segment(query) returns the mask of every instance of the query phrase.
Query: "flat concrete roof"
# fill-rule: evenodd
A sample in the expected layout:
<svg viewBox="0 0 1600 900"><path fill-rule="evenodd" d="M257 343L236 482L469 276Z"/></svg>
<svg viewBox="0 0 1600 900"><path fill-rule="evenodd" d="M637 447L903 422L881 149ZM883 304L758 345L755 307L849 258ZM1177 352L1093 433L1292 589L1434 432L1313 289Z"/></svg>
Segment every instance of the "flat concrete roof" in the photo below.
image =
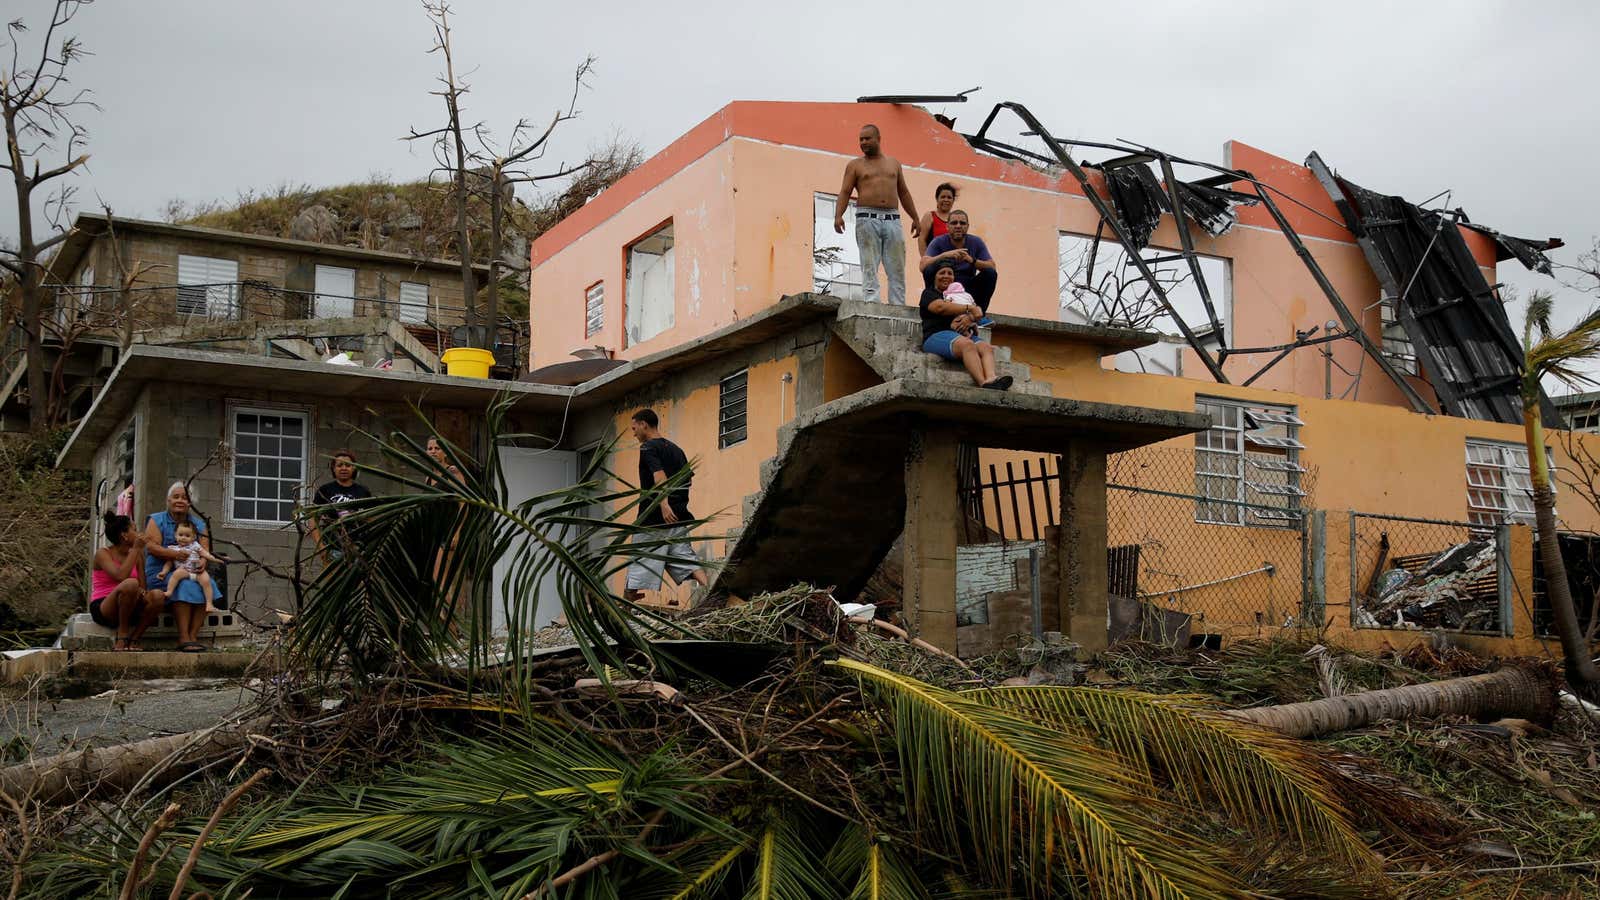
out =
<svg viewBox="0 0 1600 900"><path fill-rule="evenodd" d="M153 382L183 382L221 388L281 391L322 398L421 402L478 409L500 393L519 395L518 410L559 412L572 402L576 388L387 370L166 346L134 345L123 355L101 392L56 459L58 466L87 467L97 446L132 407L144 385Z"/></svg>
<svg viewBox="0 0 1600 900"><path fill-rule="evenodd" d="M397 372L163 345L134 345L119 362L102 391L58 457L57 465L86 466L95 448L129 410L146 382L181 380L227 388L269 389L318 397L382 400L422 400L449 406L477 407L500 391L523 395L518 408L527 411L556 411L610 401L677 372L760 343L810 323L862 314L916 320L915 308L844 301L826 294L803 293L783 297L778 303L699 338L635 360L574 387L538 384L524 381L489 381L430 374ZM933 407L942 402L973 403L978 409L1032 410L1060 422L1063 415L1078 415L1080 427L1093 418L1097 427L1120 421L1112 405L1006 395L997 398L994 392L926 385L930 389L957 391L928 400ZM1094 346L1102 356L1152 344L1159 338L1152 333L995 315L995 329L1052 336ZM922 384L909 382L903 399L919 397ZM1025 400L1071 405L1046 408L1015 404ZM1154 420L1128 424L1130 438ZM991 421L993 413L973 416L973 422ZM1175 430L1168 437L1208 426ZM1165 438L1138 439L1129 446ZM976 392L962 400L964 390Z"/></svg>
<svg viewBox="0 0 1600 900"><path fill-rule="evenodd" d="M954 431L963 440L986 448L1059 453L1069 442L1089 436L1111 453L1186 435L1211 428L1210 417L1202 413L999 392L972 386L949 385L915 380L895 380L850 394L799 415L795 428L802 430L818 427L854 429L903 428L908 425L936 426Z"/></svg>
<svg viewBox="0 0 1600 900"><path fill-rule="evenodd" d="M623 395L673 372L692 367L727 353L753 346L809 322L834 318L841 301L830 295L803 293L784 296L779 302L752 315L683 344L641 357L578 386L585 402L597 402Z"/></svg>
<svg viewBox="0 0 1600 900"><path fill-rule="evenodd" d="M107 232L109 223L128 233L142 232L181 238L193 238L269 248L288 252L459 272L459 260L413 256L409 254L324 243L193 225L179 224L114 216L109 219L103 213L83 212L76 217L73 231L49 264L49 269L58 279L75 265L93 240ZM473 270L480 275L487 275L488 264L473 264Z"/></svg>

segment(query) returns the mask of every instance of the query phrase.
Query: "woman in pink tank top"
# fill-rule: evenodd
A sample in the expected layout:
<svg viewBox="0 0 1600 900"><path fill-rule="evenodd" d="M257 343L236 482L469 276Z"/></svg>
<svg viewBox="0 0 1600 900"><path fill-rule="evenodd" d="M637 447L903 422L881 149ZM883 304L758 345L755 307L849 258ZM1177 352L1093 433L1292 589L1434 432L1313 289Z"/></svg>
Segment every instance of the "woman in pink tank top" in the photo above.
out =
<svg viewBox="0 0 1600 900"><path fill-rule="evenodd" d="M954 184L946 182L937 185L935 195L935 208L924 215L919 223L919 252L925 256L928 244L935 238L949 232L948 219L959 191Z"/></svg>
<svg viewBox="0 0 1600 900"><path fill-rule="evenodd" d="M115 650L140 650L139 641L146 629L155 622L161 611L161 597L157 592L145 590L140 578L144 553L144 534L134 527L129 516L107 513L104 518L107 545L96 552L91 573L91 593L89 612L94 622L116 632Z"/></svg>

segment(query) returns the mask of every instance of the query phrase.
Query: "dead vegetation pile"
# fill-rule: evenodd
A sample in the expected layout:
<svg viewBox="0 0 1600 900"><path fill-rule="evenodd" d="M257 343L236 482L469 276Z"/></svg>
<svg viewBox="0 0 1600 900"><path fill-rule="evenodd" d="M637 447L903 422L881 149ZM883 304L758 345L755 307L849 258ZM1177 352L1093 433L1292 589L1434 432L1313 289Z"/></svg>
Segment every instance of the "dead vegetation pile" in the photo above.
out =
<svg viewBox="0 0 1600 900"><path fill-rule="evenodd" d="M1386 722L1321 738L1317 743L1349 756L1367 777L1389 779L1441 806L1459 829L1419 858L1409 849L1397 851L1389 867L1404 891L1418 896L1527 897L1600 896L1600 720L1563 706L1552 721L1540 723L1514 718L1487 723L1458 718ZM1404 652L1360 653L1287 640L1236 643L1221 651L1185 650L1142 644L1119 645L1103 654L1089 681L1154 692L1204 694L1232 707L1288 703L1478 674L1494 668L1496 663L1459 649L1433 650L1422 644Z"/></svg>

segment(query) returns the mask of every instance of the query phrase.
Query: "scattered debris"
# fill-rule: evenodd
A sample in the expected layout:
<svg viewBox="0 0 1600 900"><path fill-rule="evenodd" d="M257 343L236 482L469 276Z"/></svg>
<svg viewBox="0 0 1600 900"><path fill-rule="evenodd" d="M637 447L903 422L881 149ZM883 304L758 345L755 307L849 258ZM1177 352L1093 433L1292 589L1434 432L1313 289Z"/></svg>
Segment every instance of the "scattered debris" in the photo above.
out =
<svg viewBox="0 0 1600 900"><path fill-rule="evenodd" d="M1493 541L1471 539L1438 552L1396 557L1390 561L1392 567L1376 573L1357 613L1358 620L1369 627L1430 628L1476 631L1496 631L1500 621L1497 556Z"/></svg>

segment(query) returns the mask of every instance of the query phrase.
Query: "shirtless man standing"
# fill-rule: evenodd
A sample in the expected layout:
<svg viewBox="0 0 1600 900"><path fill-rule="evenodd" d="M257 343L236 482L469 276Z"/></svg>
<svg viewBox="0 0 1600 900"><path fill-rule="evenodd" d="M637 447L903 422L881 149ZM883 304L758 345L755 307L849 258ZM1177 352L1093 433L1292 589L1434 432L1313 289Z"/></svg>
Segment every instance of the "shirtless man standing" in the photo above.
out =
<svg viewBox="0 0 1600 900"><path fill-rule="evenodd" d="M836 204L834 230L841 234L845 231L844 216L854 192L856 199L856 238L860 255L864 300L879 303L878 268L882 263L888 282L888 303L905 305L905 251L899 209L902 204L911 222L911 237L919 235L918 215L898 161L881 153L879 127L869 124L860 128L859 143L863 156L848 162Z"/></svg>

